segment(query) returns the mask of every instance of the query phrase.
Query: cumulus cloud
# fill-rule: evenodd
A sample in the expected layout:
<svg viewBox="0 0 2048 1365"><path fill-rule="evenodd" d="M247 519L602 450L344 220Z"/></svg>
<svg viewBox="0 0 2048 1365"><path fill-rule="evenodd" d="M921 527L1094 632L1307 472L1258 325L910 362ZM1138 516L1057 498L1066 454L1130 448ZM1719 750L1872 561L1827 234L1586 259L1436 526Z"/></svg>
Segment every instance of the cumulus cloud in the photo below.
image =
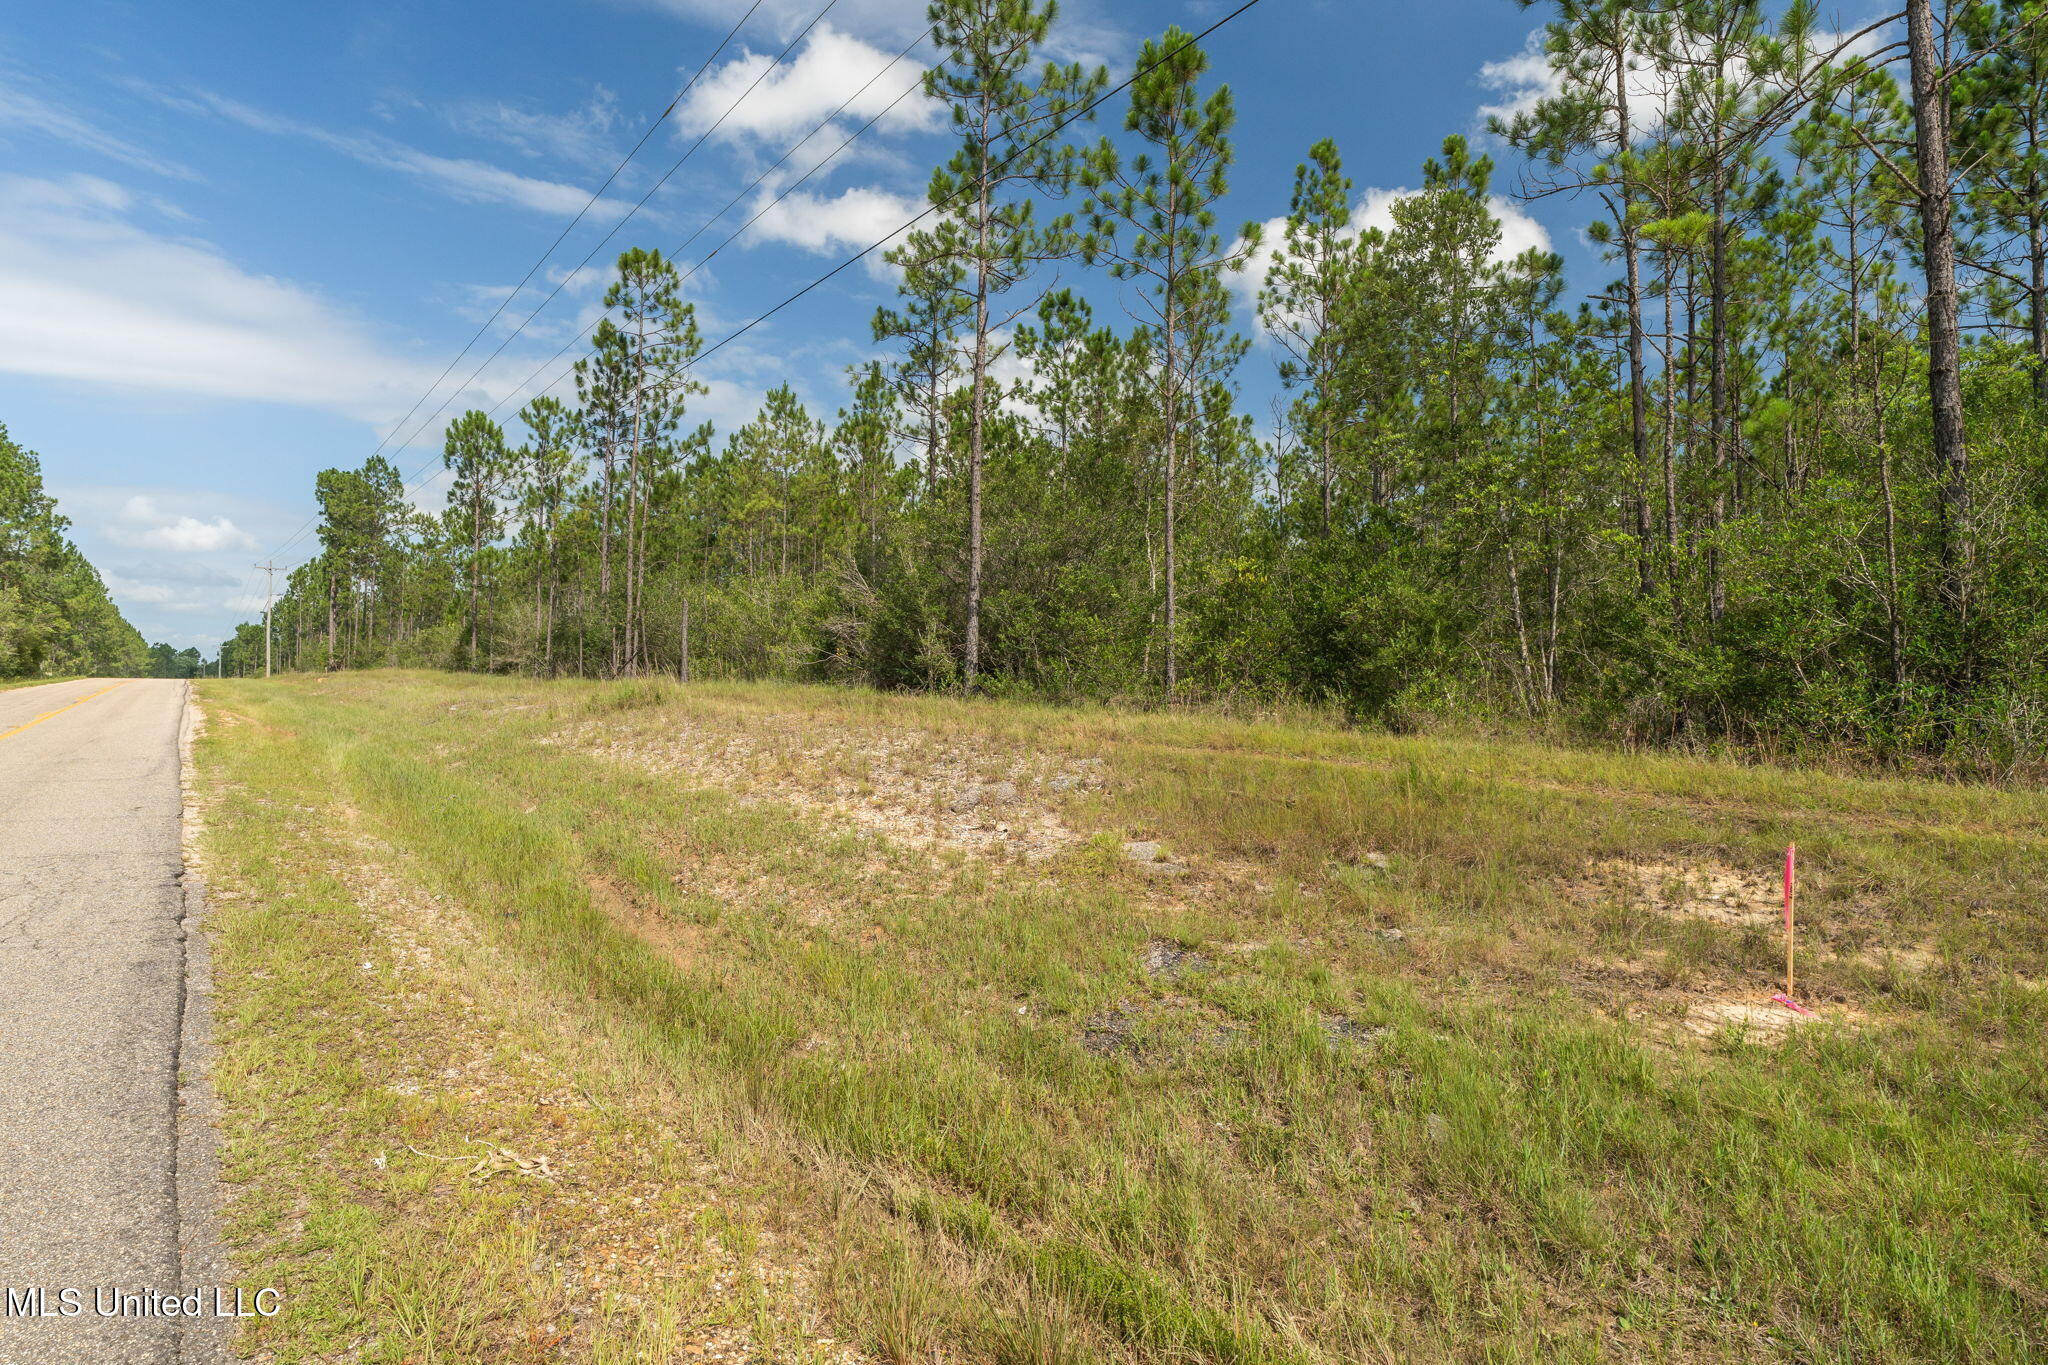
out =
<svg viewBox="0 0 2048 1365"><path fill-rule="evenodd" d="M1114 54L1127 52L1131 44L1118 23L1105 12L1113 8L1097 0L1067 0L1046 45L1046 54L1063 61L1079 60L1087 65L1116 60ZM867 39L900 47L927 30L927 0L839 0L830 13L835 25ZM728 0L615 0L665 12L721 34L729 28L739 7ZM755 26L785 41L817 15L817 0L763 0L755 19Z"/></svg>
<svg viewBox="0 0 2048 1365"><path fill-rule="evenodd" d="M1540 102L1556 96L1562 89L1561 79L1544 47L1545 32L1539 28L1529 34L1521 51L1509 57L1483 63L1477 78L1482 86L1497 93L1498 99L1480 106L1478 112L1482 122L1494 118L1510 121L1516 117L1533 111Z"/></svg>
<svg viewBox="0 0 2048 1365"><path fill-rule="evenodd" d="M257 549L257 541L223 514L206 521L188 514L166 512L152 496L137 494L124 503L116 520L104 528L109 539L130 547L188 553L205 553L229 549Z"/></svg>
<svg viewBox="0 0 2048 1365"><path fill-rule="evenodd" d="M797 192L768 208L748 232L753 243L779 242L817 253L863 248L895 232L924 207L922 201L872 187L854 187L828 197Z"/></svg>
<svg viewBox="0 0 2048 1365"><path fill-rule="evenodd" d="M52 487L53 492L74 520L74 532L87 556L100 566L111 596L148 640L195 645L209 652L232 628L232 622L262 608L260 592L251 603L249 593L263 581L251 567L257 548L288 533L303 513L242 494L209 489L81 484Z"/></svg>
<svg viewBox="0 0 2048 1365"><path fill-rule="evenodd" d="M1549 251L1552 245L1546 229L1514 201L1499 195L1490 195L1487 201L1488 210L1500 227L1501 236L1489 259L1496 264L1505 264L1531 249ZM1376 229L1383 232L1391 231L1395 222L1393 210L1397 203L1420 194L1419 190L1374 188L1366 191L1353 215L1353 231ZM1284 229L1268 229L1267 249L1284 238Z"/></svg>
<svg viewBox="0 0 2048 1365"><path fill-rule="evenodd" d="M710 71L676 110L679 130L696 135L716 127L720 139L758 138L779 140L812 129L820 120L846 103L846 117L862 123L879 116L878 129L927 130L940 126L944 109L920 93L896 101L917 83L921 65L914 55L898 62L896 55L821 23L794 57L777 67L771 54L748 51Z"/></svg>
<svg viewBox="0 0 2048 1365"><path fill-rule="evenodd" d="M1481 122L1497 117L1506 122L1534 110L1540 102L1555 97L1562 91L1562 79L1545 48L1545 32L1539 28L1529 35L1522 50L1512 56L1483 64L1478 75L1479 84L1497 94L1497 99L1478 107ZM1627 84L1629 116L1632 128L1639 136L1660 128L1668 114L1674 92L1673 76L1646 57L1632 58Z"/></svg>

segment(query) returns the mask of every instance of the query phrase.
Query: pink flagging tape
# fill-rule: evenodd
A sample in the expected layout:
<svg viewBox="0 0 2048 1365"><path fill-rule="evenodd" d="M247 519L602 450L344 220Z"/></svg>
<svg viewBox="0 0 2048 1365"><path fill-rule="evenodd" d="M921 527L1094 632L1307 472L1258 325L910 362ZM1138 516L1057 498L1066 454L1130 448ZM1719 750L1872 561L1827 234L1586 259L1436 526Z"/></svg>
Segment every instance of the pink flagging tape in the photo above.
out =
<svg viewBox="0 0 2048 1365"><path fill-rule="evenodd" d="M1770 998L1773 1002L1778 1003L1800 1015L1816 1017L1816 1012L1804 1006L1784 993L1776 993Z"/></svg>

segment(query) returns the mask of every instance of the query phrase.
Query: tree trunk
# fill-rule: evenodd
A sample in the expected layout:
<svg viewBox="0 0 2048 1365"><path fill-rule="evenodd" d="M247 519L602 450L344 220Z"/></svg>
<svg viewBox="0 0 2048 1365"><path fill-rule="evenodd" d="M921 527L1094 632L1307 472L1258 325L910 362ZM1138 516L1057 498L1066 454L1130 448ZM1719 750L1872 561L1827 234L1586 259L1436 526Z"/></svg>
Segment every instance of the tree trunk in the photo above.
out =
<svg viewBox="0 0 2048 1365"><path fill-rule="evenodd" d="M624 668L629 675L637 672L638 555L637 533L642 497L642 459L645 358L645 317L639 320L636 330L634 365L634 401L632 439L628 475L626 591L627 595L624 652Z"/></svg>
<svg viewBox="0 0 2048 1365"><path fill-rule="evenodd" d="M1728 301L1725 166L1716 153L1711 196L1710 277L1709 281L1711 322L1709 390L1711 459L1713 487L1709 508L1709 538L1706 557L1708 613L1710 623L1719 624L1725 610L1725 590L1721 575L1719 536L1727 515L1728 419Z"/></svg>
<svg viewBox="0 0 2048 1365"><path fill-rule="evenodd" d="M612 438L607 435L602 448L604 475L600 512L600 539L598 603L606 624L612 652L612 671L617 672L617 648L615 624L612 620L611 601L611 567L612 513L616 481L616 447ZM585 672L579 631L579 673Z"/></svg>
<svg viewBox="0 0 2048 1365"><path fill-rule="evenodd" d="M1555 706L1558 695L1558 658L1561 629L1561 598L1563 559L1562 538L1553 531L1549 568L1548 615L1543 652L1544 699L1547 707Z"/></svg>
<svg viewBox="0 0 2048 1365"><path fill-rule="evenodd" d="M1930 0L1907 0L1906 14L1914 115L1919 207L1924 240L1923 254L1928 325L1929 393L1939 485L1941 552L1948 605L1960 629L1966 629L1973 554L1968 454L1960 382L1960 349L1948 119L1947 73L1936 44ZM1970 662L1966 643L1953 682L1958 687L1966 683Z"/></svg>
<svg viewBox="0 0 2048 1365"><path fill-rule="evenodd" d="M1666 352L1662 372L1663 422L1662 445L1662 469L1667 563L1666 572L1669 584L1674 627L1682 628L1682 599L1679 588L1680 531L1676 468L1676 418L1675 365L1677 349L1673 305L1676 280L1666 255L1664 273L1664 332Z"/></svg>
<svg viewBox="0 0 2048 1365"><path fill-rule="evenodd" d="M2034 386L2037 402L2048 407L2048 237L2044 237L2044 222L2039 213L2029 216L2030 305L2029 316L2034 368Z"/></svg>
<svg viewBox="0 0 2048 1365"><path fill-rule="evenodd" d="M935 496L938 482L938 471L941 440L941 404L940 383L935 369L932 383L928 391L925 490L927 496Z"/></svg>
<svg viewBox="0 0 2048 1365"><path fill-rule="evenodd" d="M1328 535L1331 529L1333 494L1333 471L1331 421L1326 386L1320 432L1321 520L1323 534Z"/></svg>
<svg viewBox="0 0 2048 1365"><path fill-rule="evenodd" d="M478 611L479 593L482 501L480 490L472 488L472 552L469 568L469 601L470 635L469 649L470 667L475 668L478 655Z"/></svg>
<svg viewBox="0 0 2048 1365"><path fill-rule="evenodd" d="M977 683L980 660L980 619L983 547L982 494L985 427L990 235L989 168L991 108L984 94L978 154L976 291L968 484L968 553L963 678L965 688L971 691Z"/></svg>
<svg viewBox="0 0 2048 1365"><path fill-rule="evenodd" d="M1625 165L1619 174L1620 234L1625 265L1625 289L1631 445L1637 477L1635 517L1640 593L1647 598L1654 590L1651 514L1647 492L1650 463L1644 368L1644 353L1641 298L1640 246L1631 211L1633 202L1630 175ZM1630 151L1631 133L1627 99L1627 47L1617 26L1614 49L1617 160L1625 160Z"/></svg>
<svg viewBox="0 0 2048 1365"><path fill-rule="evenodd" d="M1905 658L1905 637L1900 589L1897 547L1897 516L1891 469L1891 463L1882 400L1880 395L1876 403L1876 433L1879 449L1879 474L1885 514L1886 606L1889 656L1894 685L1902 700L1907 681Z"/></svg>
<svg viewBox="0 0 2048 1365"><path fill-rule="evenodd" d="M1173 341L1173 308L1168 303L1167 382L1165 397L1165 461L1163 546L1164 572L1164 653L1166 698L1170 704L1177 693L1177 547L1176 543L1178 446L1177 435L1177 348Z"/></svg>
<svg viewBox="0 0 2048 1365"><path fill-rule="evenodd" d="M1501 524L1508 574L1511 604L1511 621L1514 628L1518 647L1521 675L1519 690L1525 710L1532 717L1536 714L1534 670L1526 623L1518 561L1511 532L1503 511Z"/></svg>

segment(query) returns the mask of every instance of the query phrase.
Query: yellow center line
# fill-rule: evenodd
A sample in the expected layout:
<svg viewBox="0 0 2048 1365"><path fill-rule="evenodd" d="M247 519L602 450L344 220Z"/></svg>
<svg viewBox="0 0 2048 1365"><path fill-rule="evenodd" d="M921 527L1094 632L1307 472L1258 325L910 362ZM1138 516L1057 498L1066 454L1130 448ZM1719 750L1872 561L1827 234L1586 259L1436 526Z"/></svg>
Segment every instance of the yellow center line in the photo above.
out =
<svg viewBox="0 0 2048 1365"><path fill-rule="evenodd" d="M76 700L66 705L41 714L31 720L0 733L0 740L4 740L46 720L79 706L124 684L117 682Z"/></svg>

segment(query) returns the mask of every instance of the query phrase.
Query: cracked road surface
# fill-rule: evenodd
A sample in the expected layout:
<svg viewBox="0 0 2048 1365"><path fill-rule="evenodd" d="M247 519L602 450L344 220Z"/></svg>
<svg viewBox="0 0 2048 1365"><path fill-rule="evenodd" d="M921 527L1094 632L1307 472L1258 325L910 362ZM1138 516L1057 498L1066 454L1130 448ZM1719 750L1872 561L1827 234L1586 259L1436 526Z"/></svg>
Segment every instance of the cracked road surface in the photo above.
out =
<svg viewBox="0 0 2048 1365"><path fill-rule="evenodd" d="M211 1353L186 1347L176 1320L96 1316L93 1289L175 1292L181 1287L177 1079L186 996L179 739L188 685L176 681L99 679L0 691L0 1292L43 1287L53 1316L63 1287L84 1291L80 1316L25 1317L18 1298L0 1310L0 1365L189 1361Z"/></svg>

